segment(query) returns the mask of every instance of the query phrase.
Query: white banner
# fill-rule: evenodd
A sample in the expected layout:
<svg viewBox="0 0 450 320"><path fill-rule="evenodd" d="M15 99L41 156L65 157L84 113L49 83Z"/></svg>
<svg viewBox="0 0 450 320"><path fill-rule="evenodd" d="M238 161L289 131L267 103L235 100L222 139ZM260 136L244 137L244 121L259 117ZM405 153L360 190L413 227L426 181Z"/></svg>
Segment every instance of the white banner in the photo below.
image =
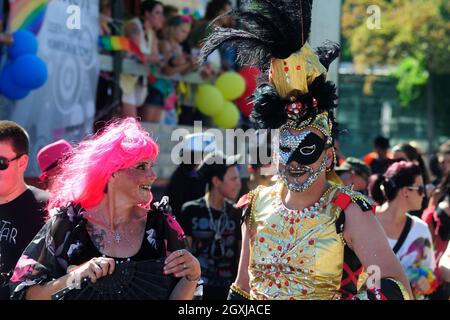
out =
<svg viewBox="0 0 450 320"><path fill-rule="evenodd" d="M99 0L50 0L43 25L38 35L39 49L38 54L47 64L49 76L47 83L24 99L16 102L11 102L2 97L0 101L0 118L14 121L25 127L30 135L31 143L30 154L31 160L26 176L39 176L39 171L35 158L39 149L48 144L59 139L64 138L72 143L77 142L92 131L95 108L96 93L99 71L98 47L99 23Z"/></svg>

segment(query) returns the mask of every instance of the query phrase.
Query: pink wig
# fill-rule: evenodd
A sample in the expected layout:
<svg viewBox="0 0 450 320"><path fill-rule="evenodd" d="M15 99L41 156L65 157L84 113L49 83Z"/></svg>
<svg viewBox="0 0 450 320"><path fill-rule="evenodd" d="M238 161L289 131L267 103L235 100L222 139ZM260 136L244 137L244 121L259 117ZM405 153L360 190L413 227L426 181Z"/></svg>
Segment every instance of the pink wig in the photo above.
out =
<svg viewBox="0 0 450 320"><path fill-rule="evenodd" d="M72 154L62 165L62 171L56 178L50 190L49 210L67 205L69 203L79 204L86 209L94 207L100 203L104 197L107 184L112 174L122 169L129 168L144 160L150 160L155 161L159 151L159 147L149 135L133 117L113 122L100 132L91 138L83 141L74 149Z"/></svg>

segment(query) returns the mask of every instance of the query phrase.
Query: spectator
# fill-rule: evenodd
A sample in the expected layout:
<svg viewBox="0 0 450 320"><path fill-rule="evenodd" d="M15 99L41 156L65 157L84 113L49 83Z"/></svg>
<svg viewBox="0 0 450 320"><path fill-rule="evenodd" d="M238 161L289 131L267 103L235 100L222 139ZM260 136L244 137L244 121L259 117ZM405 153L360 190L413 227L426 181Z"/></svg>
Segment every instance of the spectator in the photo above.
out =
<svg viewBox="0 0 450 320"><path fill-rule="evenodd" d="M163 5L161 2L152 0L145 0L141 6L141 12L143 16L145 33L147 42L150 49L149 63L151 64L150 69L152 76L156 75L164 64L164 59L159 51L159 40L157 36L158 31L162 29L165 21L164 16ZM149 81L148 94L142 112L142 120L148 122L159 123L162 118L165 102L165 98L164 94L159 87L159 79L151 77L151 81Z"/></svg>
<svg viewBox="0 0 450 320"><path fill-rule="evenodd" d="M7 286L9 279L18 260L24 250L45 222L45 214L44 207L47 201L48 196L45 192L25 184L24 180L24 176L29 160L29 139L28 135L24 129L16 123L9 121L0 121L0 222L1 226L0 247L0 300L5 300L9 299L9 290Z"/></svg>
<svg viewBox="0 0 450 320"><path fill-rule="evenodd" d="M450 245L449 245L443 255L440 261L439 265L440 271L445 282L450 283Z"/></svg>
<svg viewBox="0 0 450 320"><path fill-rule="evenodd" d="M339 176L346 186L350 186L354 190L362 193L366 195L368 194L368 189L369 178L371 174L370 168L361 160L353 157L348 157L340 166L335 169L336 172Z"/></svg>
<svg viewBox="0 0 450 320"><path fill-rule="evenodd" d="M122 73L120 76L120 85L122 92L122 117L132 117L136 118L138 115L137 108L143 105L148 95L147 78L143 76L135 76ZM123 30L125 37L135 44L144 55L150 55L150 50L148 44L145 40L145 35L140 19L136 18L125 23ZM127 56L134 58L139 58L135 54L127 53ZM141 61L141 63L146 63L146 59L145 61Z"/></svg>
<svg viewBox="0 0 450 320"><path fill-rule="evenodd" d="M216 20L214 20L232 9L231 2L228 0L212 0L208 2L204 19L197 21L194 25L188 40L188 45L192 48L194 52L198 51L202 44L204 39L209 35L211 31L210 24L213 20L215 26L224 28L233 26L233 19L228 15ZM233 50L228 46L223 46L215 56L216 57L209 60L213 65L218 64L218 68L221 70L226 70L233 69L235 64L236 56ZM208 73L204 68L203 72ZM215 60L217 61L210 61Z"/></svg>
<svg viewBox="0 0 450 320"><path fill-rule="evenodd" d="M165 22L163 27L160 31L158 35L159 40L160 39L168 39L169 35L169 27L168 22L173 18L179 15L179 10L178 8L171 5L165 5L163 9L164 17Z"/></svg>
<svg viewBox="0 0 450 320"><path fill-rule="evenodd" d="M100 3L100 21L99 19L100 27L100 35L103 36L115 35L120 33L119 31L120 29L114 21L112 15L111 1L109 0L101 0Z"/></svg>
<svg viewBox="0 0 450 320"><path fill-rule="evenodd" d="M128 118L110 124L100 133L80 143L65 162L50 191L50 199L48 207L51 217L23 253L16 266L10 285L13 299L49 300L54 294L67 288L71 279L82 279L89 278L92 283L113 273L117 264L132 261L165 260L164 273L171 285L158 287L155 283L142 282L141 278L130 275L125 291L131 287L140 287L144 291L167 289L164 295L171 299L192 299L201 271L198 261L185 248L183 232L171 215L166 198L149 209L152 198L151 187L156 178L153 167L160 148L134 118ZM158 269L164 267L155 262Z"/></svg>
<svg viewBox="0 0 450 320"><path fill-rule="evenodd" d="M205 194L206 183L198 177L197 168L200 163L206 155L216 149L215 137L211 134L203 133L198 133L184 136L182 148L180 152L181 163L171 177L168 185L166 191L167 196L169 196L171 206L176 217L179 217L182 207L184 203L198 199Z"/></svg>
<svg viewBox="0 0 450 320"><path fill-rule="evenodd" d="M192 252L200 261L204 286L203 296L205 300L225 300L230 286L236 275L237 271L241 241L240 221L241 217L240 210L235 209L232 202L237 198L241 187L241 182L236 165L238 156L226 157L219 151L208 155L199 168L199 173L207 182L209 191L202 197L194 201L189 202L183 205L179 220L186 234Z"/></svg>
<svg viewBox="0 0 450 320"><path fill-rule="evenodd" d="M389 139L379 136L375 138L373 145L374 147L374 151L368 154L364 158L364 162L370 167L373 174L382 174L385 172L392 162L392 156L389 152L390 144Z"/></svg>
<svg viewBox="0 0 450 320"><path fill-rule="evenodd" d="M382 226L388 238L390 246L399 259L408 276L417 299L431 293L436 289L433 282L429 282L426 277L413 278L411 275L417 273L417 270L435 270L435 261L433 244L430 232L426 224L420 218L407 214L408 211L420 209L424 192L423 181L420 168L416 163L401 161L390 166L384 175L379 174L376 180L370 187L370 196L381 205L377 208L376 215Z"/></svg>
<svg viewBox="0 0 450 320"><path fill-rule="evenodd" d="M429 200L429 196L435 187L430 183L430 177L425 162L422 157L421 153L416 148L409 144L402 144L394 147L393 150L393 159L395 160L416 161L421 169L422 180L423 179L426 192L423 200L421 209L410 213L411 214L418 217L421 217L424 210L427 208Z"/></svg>
<svg viewBox="0 0 450 320"><path fill-rule="evenodd" d="M194 70L197 64L190 55L187 55L183 50L181 45L188 37L191 27L192 20L190 16L176 16L168 22L169 29L168 32L168 38L160 42L160 52L162 53L167 64L162 69L162 73L167 76L182 75ZM177 97L175 89L175 85L172 81L166 80L160 80L156 83L159 84L160 91L164 93L165 98L165 111L164 124L171 125L177 125L177 120L176 107Z"/></svg>
<svg viewBox="0 0 450 320"><path fill-rule="evenodd" d="M396 145L392 150L393 154L393 159L397 160L398 159L412 162L417 161L421 170L423 180L426 185L430 183L430 176L424 160L419 150L410 144L405 143L405 144Z"/></svg>
<svg viewBox="0 0 450 320"><path fill-rule="evenodd" d="M445 177L450 171L450 140L440 146L438 154L438 160L442 171L442 175Z"/></svg>
<svg viewBox="0 0 450 320"><path fill-rule="evenodd" d="M114 72L100 71L99 81L97 86L96 101L96 113L94 125L94 132L100 130L103 126L106 123L119 114L119 109L113 96L115 85ZM111 1L109 0L101 0L100 5L99 32L100 36L111 36L120 34L120 25L113 20L112 16ZM112 53L106 51L100 50L100 54L107 55Z"/></svg>
<svg viewBox="0 0 450 320"><path fill-rule="evenodd" d="M439 262L439 271L441 276L442 282L439 287L435 294L432 295L431 299L438 300L449 300L450 296L450 245L448 245L446 250L443 254Z"/></svg>
<svg viewBox="0 0 450 320"><path fill-rule="evenodd" d="M45 185L47 189L51 188L54 178L59 174L60 170L60 166L63 160L69 155L72 150L71 144L65 140L62 139L43 147L37 154L37 159L41 174L39 178Z"/></svg>
<svg viewBox="0 0 450 320"><path fill-rule="evenodd" d="M432 237L435 249L435 258L438 264L439 263L449 243L450 237L450 174L448 174L434 192L430 200L430 205L423 213L422 218L427 224L431 232ZM448 286L442 283L442 279L438 279L441 280L439 288L431 297L431 299L448 299Z"/></svg>
<svg viewBox="0 0 450 320"><path fill-rule="evenodd" d="M450 174L447 174L446 178L442 182L437 188L430 200L430 206L423 212L422 219L427 223L433 237L433 241L435 248L435 252L436 262L440 260L447 246L450 239Z"/></svg>

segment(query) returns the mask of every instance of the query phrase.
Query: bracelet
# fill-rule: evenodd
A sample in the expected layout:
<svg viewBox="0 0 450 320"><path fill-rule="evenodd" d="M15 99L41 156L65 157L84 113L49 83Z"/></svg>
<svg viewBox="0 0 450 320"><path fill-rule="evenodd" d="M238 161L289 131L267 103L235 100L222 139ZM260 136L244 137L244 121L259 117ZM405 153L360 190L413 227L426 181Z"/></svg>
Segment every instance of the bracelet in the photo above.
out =
<svg viewBox="0 0 450 320"><path fill-rule="evenodd" d="M240 288L238 287L234 284L232 284L230 288L230 290L238 294L246 299L250 300L250 294L246 292Z"/></svg>
<svg viewBox="0 0 450 320"><path fill-rule="evenodd" d="M401 282L396 279L392 278L386 278L396 284L402 295L404 300L411 300L411 298L408 292L405 287Z"/></svg>
<svg viewBox="0 0 450 320"><path fill-rule="evenodd" d="M183 277L189 282L198 282L201 278L201 273L197 278L192 280L190 279L189 278L187 275Z"/></svg>

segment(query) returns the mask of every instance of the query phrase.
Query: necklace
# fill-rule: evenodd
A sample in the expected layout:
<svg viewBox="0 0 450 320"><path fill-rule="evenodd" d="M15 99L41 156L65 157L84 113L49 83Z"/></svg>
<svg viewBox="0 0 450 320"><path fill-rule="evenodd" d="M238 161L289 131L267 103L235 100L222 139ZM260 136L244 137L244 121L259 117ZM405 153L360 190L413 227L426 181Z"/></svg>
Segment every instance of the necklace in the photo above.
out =
<svg viewBox="0 0 450 320"><path fill-rule="evenodd" d="M224 206L221 212L222 212L216 224L214 220L210 206L208 202L207 196L205 196L205 201L209 216L210 221L209 222L209 226L214 232L214 240L211 245L211 257L216 258L222 258L225 254L225 246L222 240L222 235L226 228L228 224L228 216L226 213L226 203L224 199Z"/></svg>
<svg viewBox="0 0 450 320"><path fill-rule="evenodd" d="M225 230L227 226L229 221L228 216L226 213L226 203L224 199L224 206L222 210L221 209L221 214L218 220L217 221L217 225L214 221L214 220L210 206L207 198L205 195L205 201L209 216L210 222L209 220L209 224L210 228L215 232L214 240L218 241L222 239L222 235Z"/></svg>

